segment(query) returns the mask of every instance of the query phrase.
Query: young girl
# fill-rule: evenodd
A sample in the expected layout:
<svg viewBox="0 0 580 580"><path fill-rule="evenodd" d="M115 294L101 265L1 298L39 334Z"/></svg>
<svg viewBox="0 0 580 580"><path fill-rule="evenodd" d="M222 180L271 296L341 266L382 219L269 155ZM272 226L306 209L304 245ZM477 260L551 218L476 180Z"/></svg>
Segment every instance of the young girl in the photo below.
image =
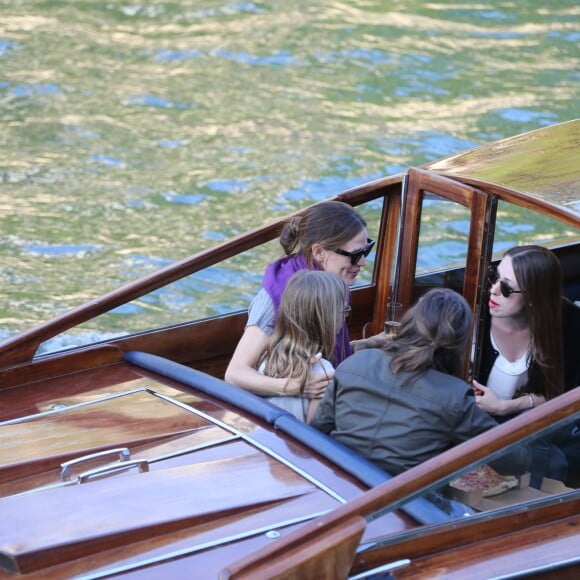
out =
<svg viewBox="0 0 580 580"><path fill-rule="evenodd" d="M304 396L304 384L316 376L323 378L328 385L334 374L334 368L329 361L335 348L336 336L350 310L348 302L348 288L345 282L335 274L323 271L311 271L305 270L292 275L282 295L273 334L260 365L259 372L270 377L284 378L288 382L292 379L296 379L300 385L300 396L287 395L268 397L269 401L289 411L302 421L309 421L318 406L319 399L309 399Z"/></svg>

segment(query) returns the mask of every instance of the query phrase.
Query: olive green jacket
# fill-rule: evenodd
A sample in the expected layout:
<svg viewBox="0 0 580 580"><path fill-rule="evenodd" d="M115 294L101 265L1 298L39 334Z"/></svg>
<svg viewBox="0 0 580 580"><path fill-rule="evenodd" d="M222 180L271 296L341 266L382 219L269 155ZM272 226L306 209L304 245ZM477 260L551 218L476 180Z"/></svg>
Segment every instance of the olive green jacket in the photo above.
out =
<svg viewBox="0 0 580 580"><path fill-rule="evenodd" d="M408 373L393 374L389 367L391 356L379 349L365 349L355 353L337 367L334 379L321 402L312 425L356 451L392 475L397 474L487 430L496 426L497 422L477 406L471 387L458 378L430 369L416 381L402 387ZM511 453L508 464L510 474L524 473L528 465L529 453L526 447ZM494 467L507 472L494 462Z"/></svg>

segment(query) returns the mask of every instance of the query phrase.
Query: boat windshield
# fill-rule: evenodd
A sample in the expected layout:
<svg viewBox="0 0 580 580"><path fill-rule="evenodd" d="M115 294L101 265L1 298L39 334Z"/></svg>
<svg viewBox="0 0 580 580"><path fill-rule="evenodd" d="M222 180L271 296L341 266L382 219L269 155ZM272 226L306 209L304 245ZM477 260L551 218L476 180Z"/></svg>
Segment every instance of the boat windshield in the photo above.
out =
<svg viewBox="0 0 580 580"><path fill-rule="evenodd" d="M516 441L472 463L445 475L425 487L375 511L366 517L370 529L377 531L360 544L359 553L403 541L410 535L430 534L440 526L448 525L450 520L487 519L526 511L537 505L556 503L579 497L580 491L580 473L568 469L565 455L567 446L580 446L580 412L569 416ZM386 534L380 537L380 519L392 510L405 507L411 499L416 502L419 497L434 504L449 515L449 519L438 524L424 526L404 534Z"/></svg>

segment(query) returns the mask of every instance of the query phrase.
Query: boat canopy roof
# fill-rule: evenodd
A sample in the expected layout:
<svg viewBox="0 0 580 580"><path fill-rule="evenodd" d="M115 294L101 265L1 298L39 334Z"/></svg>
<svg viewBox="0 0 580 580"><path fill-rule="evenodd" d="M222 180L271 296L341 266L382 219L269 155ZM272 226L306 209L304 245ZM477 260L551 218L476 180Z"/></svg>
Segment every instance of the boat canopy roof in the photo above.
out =
<svg viewBox="0 0 580 580"><path fill-rule="evenodd" d="M566 122L536 130L488 144L457 155L427 164L426 169L473 183L480 182L496 184L502 188L531 196L558 207L576 217L580 217L580 118Z"/></svg>

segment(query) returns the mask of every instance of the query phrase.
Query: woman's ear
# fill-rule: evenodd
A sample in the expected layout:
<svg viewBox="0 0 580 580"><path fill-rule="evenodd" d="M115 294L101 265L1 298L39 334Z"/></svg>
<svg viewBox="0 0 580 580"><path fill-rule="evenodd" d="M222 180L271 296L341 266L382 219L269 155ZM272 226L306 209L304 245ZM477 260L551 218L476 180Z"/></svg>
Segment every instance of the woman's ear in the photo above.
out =
<svg viewBox="0 0 580 580"><path fill-rule="evenodd" d="M314 243L311 248L312 257L315 263L317 263L320 267L324 267L323 266L327 252L319 243Z"/></svg>

